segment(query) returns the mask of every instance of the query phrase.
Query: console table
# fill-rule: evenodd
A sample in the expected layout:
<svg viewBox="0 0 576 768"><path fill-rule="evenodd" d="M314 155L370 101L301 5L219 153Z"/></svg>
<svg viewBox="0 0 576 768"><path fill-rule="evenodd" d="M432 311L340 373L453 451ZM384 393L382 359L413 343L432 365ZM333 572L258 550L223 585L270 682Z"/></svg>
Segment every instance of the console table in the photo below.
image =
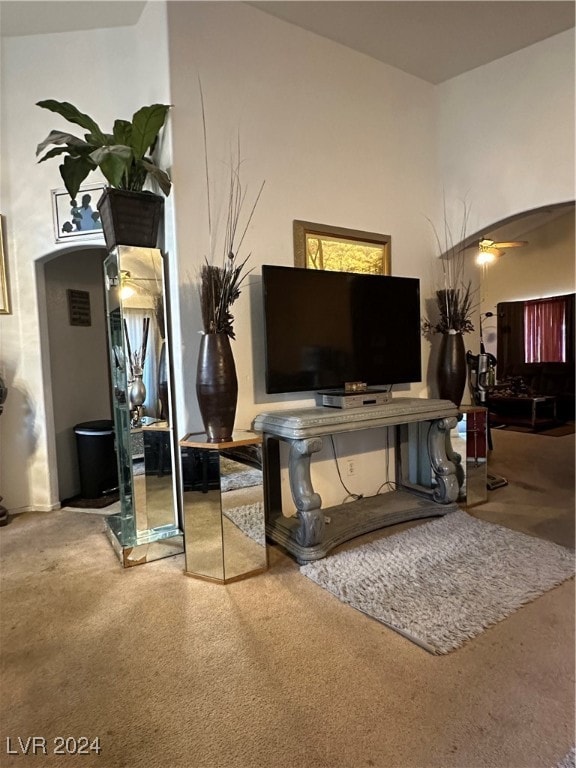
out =
<svg viewBox="0 0 576 768"><path fill-rule="evenodd" d="M266 532L270 539L281 545L301 563L320 559L336 546L359 535L390 525L424 517L443 515L456 509L461 479L461 457L452 450L449 431L457 425L458 408L451 401L398 397L383 405L344 409L317 407L262 413L253 420L252 428L263 435L263 459ZM396 490L323 510L321 496L314 491L310 472L311 455L321 450L324 436L383 427L394 427L396 455ZM282 514L279 440L289 444L289 477L291 493L298 512L293 518Z"/></svg>

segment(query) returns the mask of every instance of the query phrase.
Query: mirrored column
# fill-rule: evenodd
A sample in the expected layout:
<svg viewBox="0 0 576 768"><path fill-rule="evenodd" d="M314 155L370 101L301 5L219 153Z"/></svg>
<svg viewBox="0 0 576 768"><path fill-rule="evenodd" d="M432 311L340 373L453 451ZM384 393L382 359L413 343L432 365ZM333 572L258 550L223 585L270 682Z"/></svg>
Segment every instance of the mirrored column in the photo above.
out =
<svg viewBox="0 0 576 768"><path fill-rule="evenodd" d="M487 409L479 406L461 406L460 411L462 416L452 434L451 441L454 448L462 457L461 465L464 471L464 481L460 491L459 501L464 502L467 508L487 501L488 494L487 489Z"/></svg>
<svg viewBox="0 0 576 768"><path fill-rule="evenodd" d="M171 393L166 298L164 279L164 260L159 249L119 246L110 252L104 263L111 367L113 408L119 466L121 511L106 518L113 543L125 566L183 551L183 542L180 526L179 499L175 458L177 454L174 415L170 407ZM151 545L166 539L172 540L167 548Z"/></svg>
<svg viewBox="0 0 576 768"><path fill-rule="evenodd" d="M224 583L244 578L265 571L268 566L266 541L261 454L261 437L250 432L236 432L231 443L208 443L204 433L192 433L180 441L183 485L183 521L185 548L185 572L189 575Z"/></svg>

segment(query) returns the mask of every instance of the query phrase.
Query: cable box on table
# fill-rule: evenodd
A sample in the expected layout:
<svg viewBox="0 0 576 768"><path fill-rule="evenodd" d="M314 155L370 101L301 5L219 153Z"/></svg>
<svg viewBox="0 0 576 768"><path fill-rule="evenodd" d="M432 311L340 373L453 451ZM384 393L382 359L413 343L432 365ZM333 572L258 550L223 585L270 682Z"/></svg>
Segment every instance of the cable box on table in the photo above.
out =
<svg viewBox="0 0 576 768"><path fill-rule="evenodd" d="M342 409L385 404L392 400L392 394L388 389L374 388L369 388L364 390L351 392L343 389L320 391L316 392L316 400L318 405L327 407L340 408Z"/></svg>

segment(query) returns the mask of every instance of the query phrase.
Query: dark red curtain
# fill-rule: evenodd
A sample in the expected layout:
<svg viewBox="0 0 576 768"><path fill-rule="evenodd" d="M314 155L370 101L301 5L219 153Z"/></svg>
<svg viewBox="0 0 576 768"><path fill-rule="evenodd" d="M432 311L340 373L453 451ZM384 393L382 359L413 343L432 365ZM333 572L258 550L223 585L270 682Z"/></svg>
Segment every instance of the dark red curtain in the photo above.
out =
<svg viewBox="0 0 576 768"><path fill-rule="evenodd" d="M524 301L524 350L526 363L557 362L567 362L567 347L566 343L567 320L566 297L554 297L546 299Z"/></svg>
<svg viewBox="0 0 576 768"><path fill-rule="evenodd" d="M573 367L575 363L575 293L544 300L502 302L497 305L498 322L497 327L497 343L498 377L502 378L517 371L519 365L533 361L552 362L558 359ZM565 357L550 359L549 352L536 351L534 338L547 337L546 348L552 347L552 353L556 354L563 344ZM537 309L538 304L554 302L557 306L549 312L545 308ZM539 315L542 322L542 330L538 326L537 319ZM527 305L533 305L535 309L527 309ZM532 331L528 331L528 326L532 326ZM561 310L564 306L563 320ZM559 338L563 334L563 340ZM547 359L541 356L543 353Z"/></svg>

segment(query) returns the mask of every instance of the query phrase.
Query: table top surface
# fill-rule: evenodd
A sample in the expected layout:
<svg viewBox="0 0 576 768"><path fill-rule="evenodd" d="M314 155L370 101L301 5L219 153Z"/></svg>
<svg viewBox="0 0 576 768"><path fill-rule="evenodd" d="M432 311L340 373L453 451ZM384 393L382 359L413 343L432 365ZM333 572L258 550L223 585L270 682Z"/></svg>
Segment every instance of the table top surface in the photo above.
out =
<svg viewBox="0 0 576 768"><path fill-rule="evenodd" d="M203 432L191 433L186 434L179 442L180 446L200 448L211 450L219 450L223 449L249 445L257 445L262 443L262 436L254 432L247 430L235 430L232 435L232 441L209 442L207 434Z"/></svg>
<svg viewBox="0 0 576 768"><path fill-rule="evenodd" d="M254 418L252 425L254 430L288 439L298 439L303 437L323 435L420 421L441 419L458 416L458 408L451 401L436 399L397 397L385 404L350 408L332 408L323 406L272 411L260 414Z"/></svg>

